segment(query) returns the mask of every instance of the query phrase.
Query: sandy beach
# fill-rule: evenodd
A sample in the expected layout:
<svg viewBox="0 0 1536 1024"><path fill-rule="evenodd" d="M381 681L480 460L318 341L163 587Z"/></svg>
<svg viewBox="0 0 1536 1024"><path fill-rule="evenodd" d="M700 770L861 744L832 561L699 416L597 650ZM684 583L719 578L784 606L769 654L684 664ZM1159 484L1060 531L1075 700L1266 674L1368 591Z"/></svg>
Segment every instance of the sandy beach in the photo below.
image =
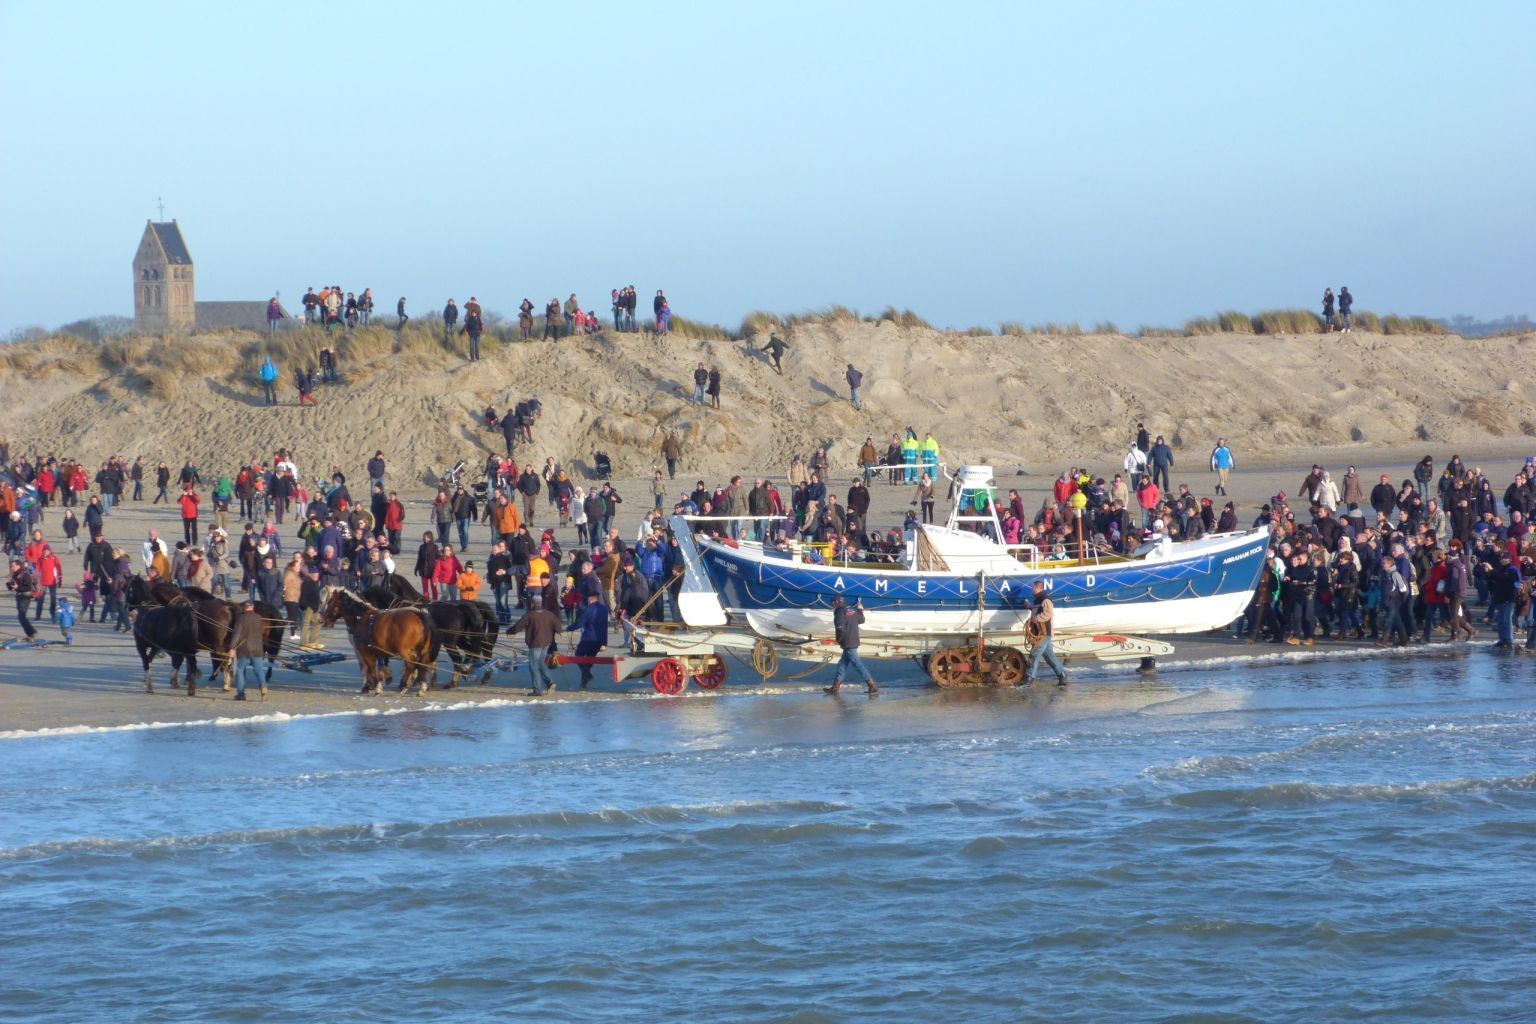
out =
<svg viewBox="0 0 1536 1024"><path fill-rule="evenodd" d="M0 651L0 737L44 735L54 732L192 722L263 720L330 714L377 714L474 704L657 698L646 679L616 686L600 677L589 692L579 691L575 669L564 669L556 692L543 698L531 698L525 670L496 674L493 685L411 695L362 696L345 632L340 626L325 632L326 650L347 652L346 661L316 667L312 675L278 669L266 701L235 702L216 686L204 685L193 699L164 685L170 668L163 658L155 663L156 692L147 695L131 637L113 633L109 625L81 623L74 646ZM1473 656L1491 638L1485 633L1471 645L1442 650L1438 645L1389 653L1369 643L1327 641L1306 649L1261 645L1253 647L1222 637L1174 637L1175 654L1159 663L1161 673L1244 665L1362 657L1440 655ZM1245 526L1264 501L1281 489L1292 494L1311 464L1276 455L1255 466L1242 461L1229 486ZM1383 471L1400 481L1427 449L1423 446L1382 449L1353 446L1318 452L1318 460L1339 475L1353 463L1369 481ZM129 502L109 516L107 539L136 546L152 526L171 539L180 535L178 514L164 506ZM786 682L803 669L785 665L778 680L761 685L749 666L732 662L727 684L715 696L690 686L686 695L697 699L818 689L827 671ZM1060 468L1039 462L996 472L999 488L1019 487L1028 507L1037 508ZM895 526L910 506L911 487L889 486L877 480L872 487L871 525ZM1512 474L1524 456L1525 446L1514 443L1462 449L1467 464L1486 466L1497 480ZM630 477L613 481L625 499L618 526L630 538L650 505L648 478ZM873 668L885 686L931 686L913 664L887 661ZM1074 674L1131 682L1137 679L1135 662L1076 664ZM407 541L427 528L429 490L416 487L408 497ZM1213 479L1201 457L1189 471L1176 464L1173 483L1188 482L1196 493L1206 493ZM469 559L482 560L487 550L484 527L472 531ZM1106 471L1118 464L1118 452L1075 461ZM718 477L680 470L675 489L680 491L701 477L713 485ZM78 556L64 557L69 583L78 580ZM523 647L503 639L498 650L522 660ZM853 476L833 471L833 483L841 495ZM566 529L559 534L568 551L574 546L574 531ZM549 524L541 497L536 526ZM38 623L43 637L59 636L45 621ZM8 619L0 633L14 635L14 619ZM44 526L56 527L58 512L55 508ZM1451 453L1428 447L1440 462Z"/></svg>

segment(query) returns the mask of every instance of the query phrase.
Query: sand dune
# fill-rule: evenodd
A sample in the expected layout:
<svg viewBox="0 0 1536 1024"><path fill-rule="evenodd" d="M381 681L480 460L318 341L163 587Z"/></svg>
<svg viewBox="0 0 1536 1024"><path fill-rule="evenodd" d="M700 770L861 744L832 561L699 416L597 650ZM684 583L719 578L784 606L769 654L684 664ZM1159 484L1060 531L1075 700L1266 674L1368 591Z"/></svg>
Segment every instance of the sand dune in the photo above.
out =
<svg viewBox="0 0 1536 1024"><path fill-rule="evenodd" d="M881 444L907 425L936 434L951 462L986 459L1002 467L1065 460L1119 450L1140 418L1200 461L1220 433L1247 457L1296 457L1321 446L1455 445L1536 435L1536 407L1518 369L1536 337L1465 340L1452 336L1215 336L1184 338L960 336L893 324L852 321L791 327L783 378L756 349L767 336L737 342L608 333L551 343L485 343L485 359L473 364L433 347L343 357L344 384L321 389L319 407L300 410L284 364L280 407L263 407L251 359L267 343L257 335L224 334L142 343L140 354L105 358L90 345L57 339L9 347L0 363L0 429L17 453L43 450L98 461L112 452L222 467L287 445L299 452L306 473L337 463L355 473L376 447L385 450L396 477L427 485L439 468L463 457L475 465L502 440L477 426L483 406L537 394L546 409L526 461L553 456L583 469L595 449L610 453L619 476L647 475L666 430L675 428L684 442L687 473L782 472L791 454L827 446L835 466L850 466L866 434ZM700 360L723 374L723 410L715 412L691 406L691 371ZM863 414L852 409L842 372L850 361L865 374ZM283 341L286 359L320 343L318 331Z"/></svg>

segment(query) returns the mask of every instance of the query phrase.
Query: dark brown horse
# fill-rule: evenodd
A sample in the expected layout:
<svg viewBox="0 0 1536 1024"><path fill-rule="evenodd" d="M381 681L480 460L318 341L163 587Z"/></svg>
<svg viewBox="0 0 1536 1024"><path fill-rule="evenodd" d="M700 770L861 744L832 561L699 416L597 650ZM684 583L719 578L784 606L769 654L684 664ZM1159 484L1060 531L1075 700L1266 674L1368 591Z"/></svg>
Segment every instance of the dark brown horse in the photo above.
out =
<svg viewBox="0 0 1536 1024"><path fill-rule="evenodd" d="M207 591L194 586L179 587L167 580L148 581L136 576L129 581L127 596L130 608L187 606L192 609L197 635L197 648L210 654L215 674L223 673L223 691L233 690L233 662L229 655L230 642L241 610L240 604L218 598ZM263 620L263 649L267 660L266 677L270 680L273 661L279 657L287 621L281 610L258 600L253 606ZM195 660L189 681L195 681Z"/></svg>
<svg viewBox="0 0 1536 1024"><path fill-rule="evenodd" d="M391 574L383 583L370 587L363 592L362 597L377 608L421 607L427 610L439 632L443 651L447 653L453 666L453 673L445 688L451 689L483 669L480 685L489 685L500 626L493 609L483 602L463 601L428 601L402 577Z"/></svg>
<svg viewBox="0 0 1536 1024"><path fill-rule="evenodd" d="M389 675L389 669L379 663L385 658L399 658L403 663L400 691L408 689L413 679L419 683L419 693L424 695L430 685L436 685L436 661L441 649L441 640L430 616L425 609L410 607L381 610L355 597L343 588L327 588L322 598L321 623L328 628L340 620L346 621L363 677L363 692L381 692L384 679Z"/></svg>
<svg viewBox="0 0 1536 1024"><path fill-rule="evenodd" d="M146 691L152 693L151 664L157 655L163 653L169 657L172 667L170 682L172 688L180 689L180 671L184 661L188 664L187 695L194 696L196 691L197 665L196 657L198 649L196 622L190 605L182 604L172 607L152 606L139 609L134 618L133 634L137 650L144 668L144 682Z"/></svg>

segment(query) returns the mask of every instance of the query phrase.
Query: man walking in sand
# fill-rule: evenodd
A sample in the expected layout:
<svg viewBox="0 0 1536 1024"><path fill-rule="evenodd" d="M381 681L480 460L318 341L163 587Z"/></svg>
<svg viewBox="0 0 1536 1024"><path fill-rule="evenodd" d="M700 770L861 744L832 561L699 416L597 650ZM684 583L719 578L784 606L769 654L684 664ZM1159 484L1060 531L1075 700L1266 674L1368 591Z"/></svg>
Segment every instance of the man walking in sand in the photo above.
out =
<svg viewBox="0 0 1536 1024"><path fill-rule="evenodd" d="M709 372L701 361L693 373L694 388L693 403L699 406L705 406L705 391L709 378Z"/></svg>
<svg viewBox="0 0 1536 1024"><path fill-rule="evenodd" d="M1227 484L1230 471L1234 468L1235 462L1224 437L1220 437L1212 452L1210 460L1211 470L1218 474L1218 480L1215 490L1218 495L1227 495Z"/></svg>
<svg viewBox="0 0 1536 1024"><path fill-rule="evenodd" d="M1130 444L1122 465L1129 476L1132 492L1139 489L1141 479L1145 472L1147 459L1145 452L1134 439Z"/></svg>
<svg viewBox="0 0 1536 1024"><path fill-rule="evenodd" d="M848 363L845 374L845 378L850 387L851 401L856 411L862 411L859 390L862 383L862 373L856 369L852 363Z"/></svg>
<svg viewBox="0 0 1536 1024"><path fill-rule="evenodd" d="M661 454L666 462L668 479L674 479L677 464L681 457L682 451L681 444L675 431L669 430L661 446Z"/></svg>

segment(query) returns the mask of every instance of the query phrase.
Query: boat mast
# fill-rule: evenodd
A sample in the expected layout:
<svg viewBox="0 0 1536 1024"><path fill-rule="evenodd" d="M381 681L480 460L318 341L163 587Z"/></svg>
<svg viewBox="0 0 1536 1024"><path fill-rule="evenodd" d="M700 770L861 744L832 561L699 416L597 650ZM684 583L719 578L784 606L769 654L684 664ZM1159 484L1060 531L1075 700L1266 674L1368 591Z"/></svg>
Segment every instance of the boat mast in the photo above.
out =
<svg viewBox="0 0 1536 1024"><path fill-rule="evenodd" d="M944 474L953 483L954 501L945 525L949 530L968 530L986 535L990 526L990 536L998 545L1005 542L996 510L995 487L991 466L961 466L955 474L950 474L945 467ZM975 503L979 496L984 500L984 509L978 510Z"/></svg>

